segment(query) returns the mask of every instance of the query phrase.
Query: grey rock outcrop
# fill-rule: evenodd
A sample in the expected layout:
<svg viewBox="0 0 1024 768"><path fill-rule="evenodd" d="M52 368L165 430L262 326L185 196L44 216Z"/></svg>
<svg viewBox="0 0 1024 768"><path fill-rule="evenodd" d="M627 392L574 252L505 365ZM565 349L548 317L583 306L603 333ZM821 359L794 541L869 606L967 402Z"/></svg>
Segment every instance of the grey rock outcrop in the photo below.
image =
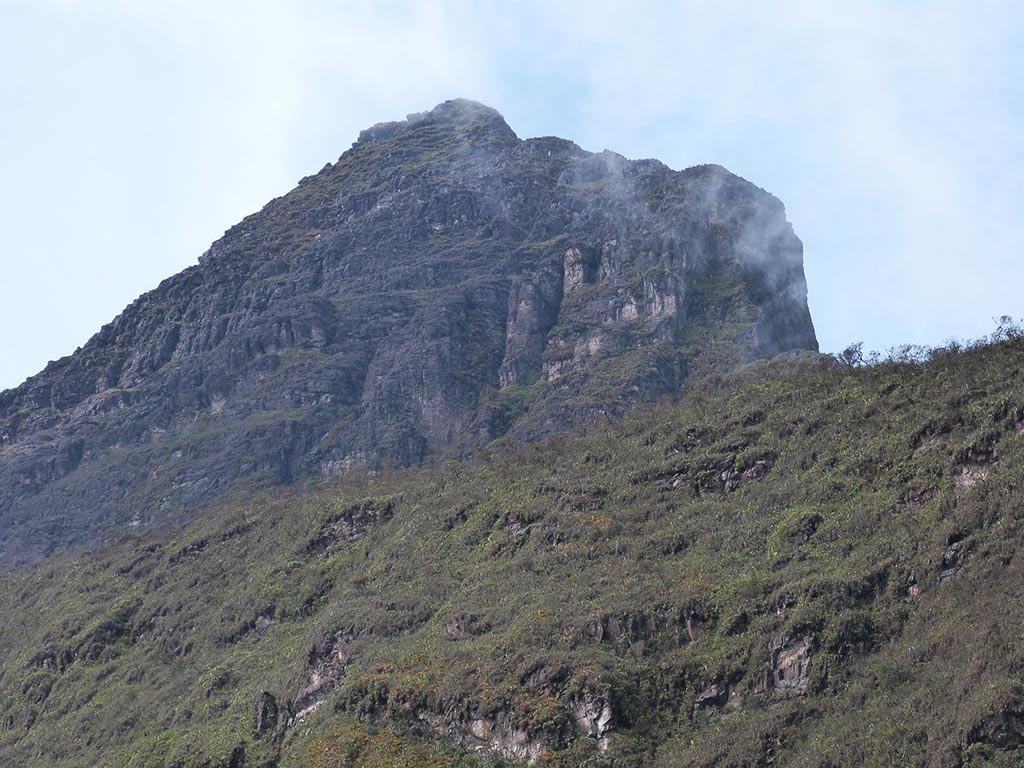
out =
<svg viewBox="0 0 1024 768"><path fill-rule="evenodd" d="M90 546L134 528L182 522L199 515L210 501L238 486L257 487L380 464L405 465L466 454L504 434L527 440L571 427L597 414L617 414L634 403L676 393L713 346L716 365L817 347L807 305L801 246L775 197L715 165L675 172L654 160L631 161L609 152L593 154L557 137L519 140L495 110L457 99L407 120L370 127L344 156L229 230L192 266L139 298L81 348L12 390L0 393L0 567L21 565L68 546Z"/></svg>

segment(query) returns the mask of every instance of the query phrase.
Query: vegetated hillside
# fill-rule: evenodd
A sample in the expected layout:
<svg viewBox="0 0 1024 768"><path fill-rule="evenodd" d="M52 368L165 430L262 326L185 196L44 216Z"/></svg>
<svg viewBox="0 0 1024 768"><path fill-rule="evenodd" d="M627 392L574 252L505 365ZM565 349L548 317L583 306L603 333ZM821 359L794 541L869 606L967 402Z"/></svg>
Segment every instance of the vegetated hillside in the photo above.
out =
<svg viewBox="0 0 1024 768"><path fill-rule="evenodd" d="M814 355L792 355L707 381L677 404L639 409L617 422L525 447L510 444L469 461L236 500L170 540L135 539L78 560L58 558L1 584L0 763L23 766L488 766L529 761L561 766L1011 766L1024 756L1023 556L1024 341L1012 339L968 351L938 350L925 365L895 361L854 369Z"/></svg>
<svg viewBox="0 0 1024 768"><path fill-rule="evenodd" d="M194 519L214 497L242 484L271 486L360 466L403 465L468 454L503 434L532 439L678 390L690 372L817 346L807 307L801 246L775 197L715 165L675 172L655 160L631 161L610 152L594 154L558 137L520 140L495 110L459 99L401 122L373 126L338 160L228 231L199 262L136 301L74 354L54 363L20 387L0 394L0 568L30 562L69 545L92 545L138 529Z"/></svg>

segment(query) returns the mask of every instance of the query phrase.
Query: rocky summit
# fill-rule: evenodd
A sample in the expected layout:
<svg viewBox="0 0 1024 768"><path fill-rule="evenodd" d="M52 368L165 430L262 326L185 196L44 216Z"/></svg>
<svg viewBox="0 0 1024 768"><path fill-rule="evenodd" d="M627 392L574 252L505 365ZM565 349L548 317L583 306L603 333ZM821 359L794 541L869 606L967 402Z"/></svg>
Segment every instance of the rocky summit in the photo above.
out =
<svg viewBox="0 0 1024 768"><path fill-rule="evenodd" d="M188 522L225 493L343 472L465 456L499 438L530 440L681 391L688 377L789 351L818 349L806 301L801 247L777 198L716 165L675 171L654 160L629 160L611 152L591 153L562 138L519 139L495 110L457 99L402 121L369 127L340 158L229 230L193 265L139 298L81 348L0 397L0 567L24 565L62 548L94 545L136 529Z"/></svg>

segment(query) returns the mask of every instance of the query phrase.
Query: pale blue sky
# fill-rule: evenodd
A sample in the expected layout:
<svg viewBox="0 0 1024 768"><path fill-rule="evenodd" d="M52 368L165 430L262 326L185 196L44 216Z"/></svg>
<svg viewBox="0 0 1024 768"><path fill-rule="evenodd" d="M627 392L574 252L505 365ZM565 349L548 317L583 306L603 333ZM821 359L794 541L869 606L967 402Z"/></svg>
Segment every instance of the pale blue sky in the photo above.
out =
<svg viewBox="0 0 1024 768"><path fill-rule="evenodd" d="M781 198L804 245L811 309L823 350L834 351L857 339L876 350L903 343L936 344L990 332L996 315L1024 315L1024 6L1009 0L856 1L522 2L387 2L147 0L0 0L0 105L0 275L0 389L16 385L54 359L72 352L138 295L190 264L229 226L342 154L362 128L462 95L497 107L520 137L559 134L591 150L612 149L632 158L656 157L677 169L704 162L718 162Z"/></svg>

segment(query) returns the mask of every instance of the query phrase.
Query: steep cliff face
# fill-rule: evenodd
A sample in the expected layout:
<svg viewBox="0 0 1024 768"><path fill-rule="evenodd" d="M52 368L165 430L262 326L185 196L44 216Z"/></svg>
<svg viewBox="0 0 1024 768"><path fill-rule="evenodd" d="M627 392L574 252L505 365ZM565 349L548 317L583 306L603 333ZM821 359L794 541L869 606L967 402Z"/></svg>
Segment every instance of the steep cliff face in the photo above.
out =
<svg viewBox="0 0 1024 768"><path fill-rule="evenodd" d="M0 394L0 565L17 565L70 545L91 544L129 528L193 518L210 499L244 481L255 486L383 463L408 464L471 451L504 434L527 439L567 428L595 414L618 413L635 402L677 392L690 371L817 346L807 306L801 247L777 199L716 165L673 171L657 161L631 161L609 152L593 154L557 137L520 141L497 112L479 104L457 99L401 122L373 126L342 157L228 231L198 262L140 298L74 354L52 364L20 387Z"/></svg>

